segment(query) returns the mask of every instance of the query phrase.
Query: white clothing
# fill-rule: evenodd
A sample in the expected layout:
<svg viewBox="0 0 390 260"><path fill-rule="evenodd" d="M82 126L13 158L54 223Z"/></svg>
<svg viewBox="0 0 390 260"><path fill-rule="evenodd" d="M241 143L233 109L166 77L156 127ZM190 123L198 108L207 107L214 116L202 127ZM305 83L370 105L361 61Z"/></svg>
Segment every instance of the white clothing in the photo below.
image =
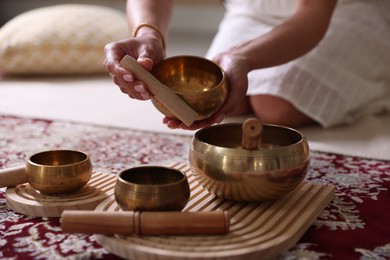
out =
<svg viewBox="0 0 390 260"><path fill-rule="evenodd" d="M248 75L249 85L247 95L267 94L281 97L289 101L298 109L318 122L325 127L352 122L364 115L386 111L390 112L390 0L341 0L336 7L328 30L323 40L309 53L295 60L279 66L251 71ZM219 29L206 56L211 59L220 52L241 42L252 39L269 31L293 13L295 0L226 0L226 14L220 25Z"/></svg>

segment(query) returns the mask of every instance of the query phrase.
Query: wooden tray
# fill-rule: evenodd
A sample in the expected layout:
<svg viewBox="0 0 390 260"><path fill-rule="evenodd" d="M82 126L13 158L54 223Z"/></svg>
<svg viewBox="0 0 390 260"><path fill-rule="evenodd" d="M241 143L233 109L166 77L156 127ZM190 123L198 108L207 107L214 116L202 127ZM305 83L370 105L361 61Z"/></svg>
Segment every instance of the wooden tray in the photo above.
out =
<svg viewBox="0 0 390 260"><path fill-rule="evenodd" d="M236 202L217 198L199 185L192 174L188 166L184 164L178 164L171 167L179 169L186 173L190 182L191 194L190 200L186 207L183 211L204 211L227 210L230 216L230 231L227 235L213 236L121 236L95 235L98 243L111 252L123 258L140 259L248 259L262 259L274 257L294 246L331 200L334 196L334 186L309 183L304 183L289 195L272 202L254 203ZM96 208L97 211L120 211L115 201L114 196L110 196L99 204Z"/></svg>
<svg viewBox="0 0 390 260"><path fill-rule="evenodd" d="M70 194L64 194L53 196L42 195L27 183L18 185L16 187L8 188L6 190L5 196L8 207L17 212L26 215L44 217L60 217L62 212L65 210L94 210L99 203L108 197L113 194L116 180L116 175L112 174L93 173L91 178L85 187L78 191Z"/></svg>

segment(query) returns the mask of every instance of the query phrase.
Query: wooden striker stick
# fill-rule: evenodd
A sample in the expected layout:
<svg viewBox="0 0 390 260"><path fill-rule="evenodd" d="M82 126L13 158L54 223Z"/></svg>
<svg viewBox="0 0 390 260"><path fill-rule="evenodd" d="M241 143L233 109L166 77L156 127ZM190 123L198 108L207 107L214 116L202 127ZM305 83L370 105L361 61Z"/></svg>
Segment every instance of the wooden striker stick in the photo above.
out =
<svg viewBox="0 0 390 260"><path fill-rule="evenodd" d="M3 169L0 170L0 187L6 187L15 186L19 184L25 183L29 180L27 180L27 176L25 172L25 166L24 165Z"/></svg>
<svg viewBox="0 0 390 260"><path fill-rule="evenodd" d="M261 136L263 128L262 124L258 119L254 118L250 118L246 120L245 120L242 126L242 142L241 146L243 149L254 150L258 149L261 142Z"/></svg>
<svg viewBox="0 0 390 260"><path fill-rule="evenodd" d="M159 101L162 104L187 126L189 126L195 121L199 114L194 110L178 96L174 92L164 85L158 80L149 72L145 69L134 59L127 55L120 62L123 66L133 72L137 78L143 81L147 84L148 88L153 95L155 99Z"/></svg>
<svg viewBox="0 0 390 260"><path fill-rule="evenodd" d="M227 213L223 211L203 212L174 212L176 211L166 212L149 211L141 212L127 211L113 212L104 212L81 210L64 210L61 216L61 225L63 232L72 233L101 234L115 234L132 235L136 234L149 235L196 235L219 234L224 234L228 232L229 228L229 219Z"/></svg>

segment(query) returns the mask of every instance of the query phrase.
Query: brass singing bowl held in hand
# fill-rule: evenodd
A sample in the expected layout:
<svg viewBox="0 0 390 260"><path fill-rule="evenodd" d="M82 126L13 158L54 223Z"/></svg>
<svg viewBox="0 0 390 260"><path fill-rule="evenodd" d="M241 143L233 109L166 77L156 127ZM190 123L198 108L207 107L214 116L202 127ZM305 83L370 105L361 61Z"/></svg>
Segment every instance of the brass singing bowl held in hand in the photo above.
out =
<svg viewBox="0 0 390 260"><path fill-rule="evenodd" d="M197 131L193 138L189 153L189 162L193 173L202 186L219 197L239 201L263 201L277 199L287 194L296 188L304 179L307 173L310 158L307 140L300 132L290 128L281 126L264 124L263 127L260 146L253 149L242 148L243 132L241 123L215 125Z"/></svg>
<svg viewBox="0 0 390 260"><path fill-rule="evenodd" d="M91 177L92 173L92 164L89 156L84 152L72 150L51 150L37 153L29 157L25 168L28 181L30 185L41 193L50 195L68 193L74 192L80 189L87 184Z"/></svg>
<svg viewBox="0 0 390 260"><path fill-rule="evenodd" d="M188 181L186 175L180 171L172 168L157 166L141 166L128 169L121 172L118 176L114 191L116 201L120 208L125 211L180 211L184 208L188 201L190 196L190 190Z"/></svg>
<svg viewBox="0 0 390 260"><path fill-rule="evenodd" d="M194 56L175 56L166 59L157 64L152 71L152 75L174 92L199 114L196 120L201 120L209 117L221 108L227 96L228 90L228 83L224 72L222 68L213 62L205 58ZM154 106L163 114L171 118L176 118L168 109L156 100L152 99Z"/></svg>

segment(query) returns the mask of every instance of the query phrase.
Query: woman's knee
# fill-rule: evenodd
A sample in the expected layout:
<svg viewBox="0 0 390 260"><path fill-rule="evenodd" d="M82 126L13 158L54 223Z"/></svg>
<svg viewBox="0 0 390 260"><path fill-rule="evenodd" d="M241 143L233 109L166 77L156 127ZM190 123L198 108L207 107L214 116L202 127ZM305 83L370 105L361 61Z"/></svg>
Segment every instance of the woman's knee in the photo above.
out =
<svg viewBox="0 0 390 260"><path fill-rule="evenodd" d="M315 121L300 111L293 105L288 101L282 98L274 96L268 95L257 95L255 96L251 96L250 100L251 106L255 115L261 120L265 123L272 124L282 125L286 126L295 127L306 125L315 123L313 122Z"/></svg>

